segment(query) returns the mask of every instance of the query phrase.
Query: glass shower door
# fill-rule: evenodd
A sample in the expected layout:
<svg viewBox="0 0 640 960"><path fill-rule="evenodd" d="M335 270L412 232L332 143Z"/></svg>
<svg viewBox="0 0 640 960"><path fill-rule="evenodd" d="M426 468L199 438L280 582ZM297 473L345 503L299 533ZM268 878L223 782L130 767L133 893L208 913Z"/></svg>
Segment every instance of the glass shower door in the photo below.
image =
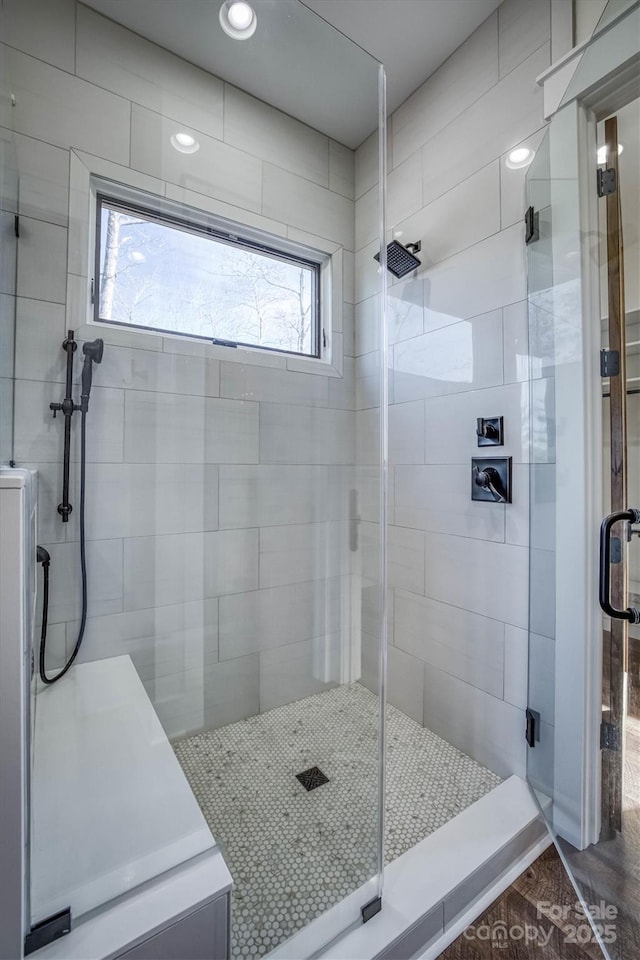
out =
<svg viewBox="0 0 640 960"><path fill-rule="evenodd" d="M640 951L640 848L638 844L639 787L637 605L640 562L635 509L640 495L637 410L638 286L639 106L598 61L603 49L596 43L588 48L527 176L528 203L532 205L536 228L528 246L530 364L551 383L543 406L532 393L530 427L533 442L540 427L555 434L555 462L544 483L534 463L531 470L528 778L544 811L581 906L580 942L598 944L605 956L621 960ZM608 30L616 16L630 15L637 4L611 4L599 28ZM600 102L596 78L611 85ZM545 537L544 553L537 552L540 536Z"/></svg>

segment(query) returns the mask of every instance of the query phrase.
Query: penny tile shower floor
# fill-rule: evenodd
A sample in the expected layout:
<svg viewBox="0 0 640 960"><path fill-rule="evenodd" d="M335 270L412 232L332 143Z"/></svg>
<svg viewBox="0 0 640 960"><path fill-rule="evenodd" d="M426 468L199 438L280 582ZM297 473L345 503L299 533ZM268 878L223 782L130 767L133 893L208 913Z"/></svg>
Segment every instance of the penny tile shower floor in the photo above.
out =
<svg viewBox="0 0 640 960"><path fill-rule="evenodd" d="M359 682L335 688L251 718L176 742L173 747L234 879L232 953L235 960L248 960L265 954L358 887L375 873L378 716L378 699ZM386 858L392 861L500 783L501 779L392 706L387 707L387 795ZM318 766L329 782L307 791L296 775Z"/></svg>

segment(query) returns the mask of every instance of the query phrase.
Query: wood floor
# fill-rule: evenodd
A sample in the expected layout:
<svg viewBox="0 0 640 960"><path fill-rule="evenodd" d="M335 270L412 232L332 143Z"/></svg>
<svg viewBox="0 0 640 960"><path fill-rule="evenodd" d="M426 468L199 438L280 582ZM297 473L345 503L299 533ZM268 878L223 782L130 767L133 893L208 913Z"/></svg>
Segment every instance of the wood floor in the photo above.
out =
<svg viewBox="0 0 640 960"><path fill-rule="evenodd" d="M465 932L440 955L439 960L542 960L602 960L603 955L597 942L577 943L580 938L591 938L591 933L584 918L576 913L576 895L555 848L551 846Z"/></svg>

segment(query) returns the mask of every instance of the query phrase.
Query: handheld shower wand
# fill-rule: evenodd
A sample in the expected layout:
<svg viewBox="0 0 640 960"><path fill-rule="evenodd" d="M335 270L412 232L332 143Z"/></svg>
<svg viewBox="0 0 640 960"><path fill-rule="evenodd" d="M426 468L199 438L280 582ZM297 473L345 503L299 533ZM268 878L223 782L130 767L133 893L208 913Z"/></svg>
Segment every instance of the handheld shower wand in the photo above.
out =
<svg viewBox="0 0 640 960"><path fill-rule="evenodd" d="M54 418L60 410L65 418L63 480L63 498L58 510L63 522L67 522L72 509L69 499L69 478L71 431L71 419L74 412L79 411L81 415L80 490L79 525L82 602L80 626L74 650L62 669L53 677L47 676L45 665L46 639L50 557L43 548L38 548L38 561L43 565L44 579L43 615L39 662L40 677L44 684L52 684L66 674L75 660L83 640L87 616L87 577L85 527L86 433L86 420L92 384L93 363L99 364L102 360L104 344L101 338L83 344L84 361L81 379L81 404L74 403L72 395L73 379L73 355L77 348L73 330L69 330L62 347L67 353L66 395L62 403L50 403Z"/></svg>
<svg viewBox="0 0 640 960"><path fill-rule="evenodd" d="M82 388L80 409L82 413L88 412L88 406L91 389L93 364L100 364L103 356L104 343L102 339L98 339L83 344L84 361L81 380Z"/></svg>

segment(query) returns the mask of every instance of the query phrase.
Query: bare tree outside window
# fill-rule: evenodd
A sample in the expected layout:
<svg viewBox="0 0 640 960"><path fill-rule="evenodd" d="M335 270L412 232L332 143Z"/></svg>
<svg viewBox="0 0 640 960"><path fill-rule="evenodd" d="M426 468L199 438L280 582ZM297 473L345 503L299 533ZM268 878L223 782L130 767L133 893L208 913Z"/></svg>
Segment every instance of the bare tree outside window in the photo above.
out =
<svg viewBox="0 0 640 960"><path fill-rule="evenodd" d="M100 228L98 320L276 349L312 356L317 355L316 291L319 265L270 249L255 249L240 239L223 237L206 230L163 220L103 199L99 202Z"/></svg>

